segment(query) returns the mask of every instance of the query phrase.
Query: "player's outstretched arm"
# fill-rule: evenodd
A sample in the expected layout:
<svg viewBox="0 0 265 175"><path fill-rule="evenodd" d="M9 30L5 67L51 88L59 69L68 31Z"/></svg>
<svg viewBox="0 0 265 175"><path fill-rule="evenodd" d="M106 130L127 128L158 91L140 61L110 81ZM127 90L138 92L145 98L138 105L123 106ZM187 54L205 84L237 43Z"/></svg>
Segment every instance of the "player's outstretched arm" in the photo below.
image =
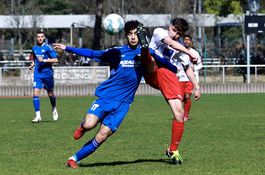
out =
<svg viewBox="0 0 265 175"><path fill-rule="evenodd" d="M91 57L89 58L93 57L93 50L89 49L82 48L78 48L67 46L63 44L57 43L53 43L54 50L55 49L60 49L64 50L68 52L74 53L78 55L86 57Z"/></svg>
<svg viewBox="0 0 265 175"><path fill-rule="evenodd" d="M169 37L168 37L164 39L163 42L171 47L177 51L180 51L185 53L189 55L191 59L192 62L196 62L198 60L197 56L188 50L188 49L178 42Z"/></svg>

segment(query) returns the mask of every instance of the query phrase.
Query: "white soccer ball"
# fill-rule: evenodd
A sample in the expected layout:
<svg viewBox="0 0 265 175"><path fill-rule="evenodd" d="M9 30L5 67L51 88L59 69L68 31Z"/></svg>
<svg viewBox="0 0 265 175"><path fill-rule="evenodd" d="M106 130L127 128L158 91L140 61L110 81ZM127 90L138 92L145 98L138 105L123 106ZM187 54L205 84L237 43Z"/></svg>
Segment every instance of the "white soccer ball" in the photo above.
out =
<svg viewBox="0 0 265 175"><path fill-rule="evenodd" d="M112 35L120 33L123 29L124 28L124 24L125 24L123 19L120 15L116 14L110 14L106 16L103 21L103 26L105 30L108 34Z"/></svg>

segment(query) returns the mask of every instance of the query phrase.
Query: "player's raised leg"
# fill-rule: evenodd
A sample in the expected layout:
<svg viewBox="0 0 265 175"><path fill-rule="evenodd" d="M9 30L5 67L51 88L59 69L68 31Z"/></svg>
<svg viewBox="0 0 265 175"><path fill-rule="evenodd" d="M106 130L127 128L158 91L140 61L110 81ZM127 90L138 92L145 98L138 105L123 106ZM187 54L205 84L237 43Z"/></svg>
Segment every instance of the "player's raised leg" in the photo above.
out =
<svg viewBox="0 0 265 175"><path fill-rule="evenodd" d="M149 44L147 40L146 31L144 25L140 23L137 27L137 35L139 39L139 42L141 46L141 61L145 67L146 74L147 73L153 73L155 71L156 65L155 61L152 57L149 50Z"/></svg>
<svg viewBox="0 0 265 175"><path fill-rule="evenodd" d="M146 34L146 30L143 24L139 23L139 25L137 27L137 34L139 41L140 44L142 48L148 48L149 44L147 40Z"/></svg>

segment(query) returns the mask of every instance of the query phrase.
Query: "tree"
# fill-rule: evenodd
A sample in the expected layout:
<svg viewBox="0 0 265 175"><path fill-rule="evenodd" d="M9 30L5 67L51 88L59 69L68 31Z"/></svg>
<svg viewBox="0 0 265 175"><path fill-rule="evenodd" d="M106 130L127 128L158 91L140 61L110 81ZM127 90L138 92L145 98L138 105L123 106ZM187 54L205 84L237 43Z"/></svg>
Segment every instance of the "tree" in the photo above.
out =
<svg viewBox="0 0 265 175"><path fill-rule="evenodd" d="M214 0L216 1L208 0L204 0L204 8L206 13L215 14L219 16L223 16L225 17L230 14L242 14L243 11L241 5L242 5L241 0L224 0L226 1L220 0Z"/></svg>
<svg viewBox="0 0 265 175"><path fill-rule="evenodd" d="M21 55L23 50L23 49L26 44L32 41L32 38L35 36L38 25L39 26L41 19L42 18L40 14L42 13L41 11L36 4L36 1L32 0L28 0L26 4L23 0L16 0L18 1L13 1L14 3L12 7L11 7L13 14L13 15L10 20L11 25L12 25L16 28L15 37L19 47L20 53ZM31 24L25 24L25 18L26 12L31 14L32 15L32 19L30 21ZM29 29L26 29L24 25L28 25L33 26Z"/></svg>
<svg viewBox="0 0 265 175"><path fill-rule="evenodd" d="M35 0L38 7L40 7L41 11L45 14L71 14L73 6L77 6L79 4L77 4L72 0Z"/></svg>
<svg viewBox="0 0 265 175"><path fill-rule="evenodd" d="M230 14L245 14L248 9L248 1L246 0L207 0L203 0L204 2L204 8L206 13L215 14L219 16L226 16ZM260 13L265 12L265 1L261 0L260 3Z"/></svg>
<svg viewBox="0 0 265 175"><path fill-rule="evenodd" d="M97 8L96 11L95 20L94 35L92 48L95 49L100 49L100 45L101 31L102 31L101 27L102 21L103 5L104 0L97 0L96 3Z"/></svg>

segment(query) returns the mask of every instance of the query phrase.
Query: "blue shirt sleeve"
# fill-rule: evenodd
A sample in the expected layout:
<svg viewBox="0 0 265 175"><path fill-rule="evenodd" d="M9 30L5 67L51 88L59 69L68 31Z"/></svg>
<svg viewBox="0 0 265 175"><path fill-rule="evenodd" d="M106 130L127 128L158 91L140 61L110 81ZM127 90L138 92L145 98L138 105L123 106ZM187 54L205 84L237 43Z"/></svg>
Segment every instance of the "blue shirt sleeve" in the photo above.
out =
<svg viewBox="0 0 265 175"><path fill-rule="evenodd" d="M93 56L93 50L89 49L79 48L77 48L66 46L65 51L69 52L74 53L81 56L88 57L92 58Z"/></svg>
<svg viewBox="0 0 265 175"><path fill-rule="evenodd" d="M78 55L90 58L96 61L102 61L104 59L104 55L105 51L104 50L100 50L98 51L90 49L84 48L76 48L68 46L66 46L65 51L77 54Z"/></svg>
<svg viewBox="0 0 265 175"><path fill-rule="evenodd" d="M150 53L151 55L155 60L158 66L164 67L175 73L176 73L178 72L177 67L168 61L167 59L163 58L156 54L155 53L153 49L150 49Z"/></svg>
<svg viewBox="0 0 265 175"><path fill-rule="evenodd" d="M96 61L101 62L107 62L109 63L111 68L114 68L118 66L121 59L121 52L119 49L115 48L113 48L105 50L95 50L83 48L77 48L66 46L65 51L69 52L74 53L81 56L88 57Z"/></svg>

